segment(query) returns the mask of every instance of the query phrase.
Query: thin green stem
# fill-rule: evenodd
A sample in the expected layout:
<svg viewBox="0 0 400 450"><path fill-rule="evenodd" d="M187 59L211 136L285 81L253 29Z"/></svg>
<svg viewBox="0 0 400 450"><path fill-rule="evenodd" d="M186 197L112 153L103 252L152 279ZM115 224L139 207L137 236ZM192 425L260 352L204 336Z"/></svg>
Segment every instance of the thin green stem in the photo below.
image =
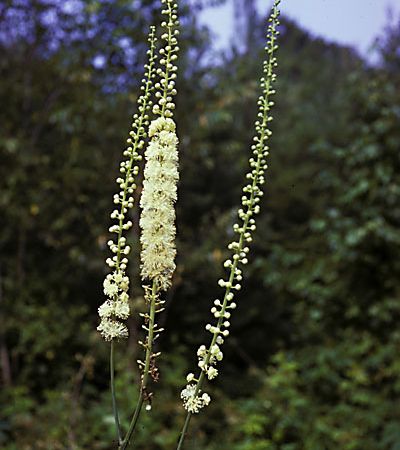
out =
<svg viewBox="0 0 400 450"><path fill-rule="evenodd" d="M184 425L182 429L178 444L177 449L177 450L181 450L185 439L188 427L190 422L191 416L192 415L189 411L188 413L185 420Z"/></svg>
<svg viewBox="0 0 400 450"><path fill-rule="evenodd" d="M114 349L114 340L112 340L110 346L110 383L112 399L112 404L117 436L119 444L122 440L122 436L120 424L118 411L116 398L115 387L115 370L114 366L115 362Z"/></svg>
<svg viewBox="0 0 400 450"><path fill-rule="evenodd" d="M119 448L121 450L125 450L129 444L130 440L135 429L144 403L150 371L151 357L153 353L153 347L155 318L158 290L157 283L153 281L150 299L150 313L148 317L148 335L146 345L145 365L144 366L140 389L138 401L127 433L125 437L122 441Z"/></svg>

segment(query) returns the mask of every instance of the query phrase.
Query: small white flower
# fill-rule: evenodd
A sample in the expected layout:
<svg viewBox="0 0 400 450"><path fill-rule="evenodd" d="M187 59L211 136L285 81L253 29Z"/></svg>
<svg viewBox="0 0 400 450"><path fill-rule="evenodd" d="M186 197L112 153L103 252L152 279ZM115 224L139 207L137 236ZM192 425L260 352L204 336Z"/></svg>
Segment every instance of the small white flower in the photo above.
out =
<svg viewBox="0 0 400 450"><path fill-rule="evenodd" d="M188 383L192 381L193 381L194 377L194 374L193 373L189 373L186 378L186 379Z"/></svg>
<svg viewBox="0 0 400 450"><path fill-rule="evenodd" d="M202 401L204 406L208 406L211 400L210 396L206 393L203 393L201 397Z"/></svg>
<svg viewBox="0 0 400 450"><path fill-rule="evenodd" d="M201 396L198 393L196 396L196 385L190 384L182 390L181 395L185 409L192 413L199 413L200 409L209 404L211 400L210 396L204 392Z"/></svg>
<svg viewBox="0 0 400 450"><path fill-rule="evenodd" d="M184 400L184 405L185 409L191 413L198 413L203 406L204 406L201 398L197 396L197 397L188 398L187 400Z"/></svg>
<svg viewBox="0 0 400 450"><path fill-rule="evenodd" d="M129 278L125 276L119 284L119 288L123 291L126 292L129 288Z"/></svg>
<svg viewBox="0 0 400 450"><path fill-rule="evenodd" d="M107 300L98 308L98 313L101 319L102 318L107 318L111 317L114 313L114 302Z"/></svg>
<svg viewBox="0 0 400 450"><path fill-rule="evenodd" d="M123 324L115 320L112 320L108 318L103 318L97 328L97 329L102 335L106 341L110 341L116 338L117 339L124 338L128 337L128 331L127 327Z"/></svg>
<svg viewBox="0 0 400 450"><path fill-rule="evenodd" d="M177 146L178 142L178 139L175 133L170 131L162 130L159 134L159 143L165 146Z"/></svg>
<svg viewBox="0 0 400 450"><path fill-rule="evenodd" d="M218 374L218 370L213 367L209 367L207 371L207 376L209 380L214 379Z"/></svg>
<svg viewBox="0 0 400 450"><path fill-rule="evenodd" d="M210 352L212 356L213 356L217 355L220 351L219 345L215 344L211 347Z"/></svg>
<svg viewBox="0 0 400 450"><path fill-rule="evenodd" d="M129 300L129 296L126 292L122 292L119 296L119 300L121 300L123 302L127 302Z"/></svg>
<svg viewBox="0 0 400 450"><path fill-rule="evenodd" d="M204 356L206 355L207 351L206 347L204 346L206 345L201 345L198 350L197 353L197 354L199 357Z"/></svg>
<svg viewBox="0 0 400 450"><path fill-rule="evenodd" d="M224 343L224 339L220 336L218 336L216 340L217 343L221 345Z"/></svg>
<svg viewBox="0 0 400 450"><path fill-rule="evenodd" d="M121 319L126 319L129 317L130 309L128 301L118 300L115 303L115 316Z"/></svg>
<svg viewBox="0 0 400 450"><path fill-rule="evenodd" d="M117 284L113 283L108 277L103 281L104 293L105 295L111 298L115 296L118 292L118 288Z"/></svg>
<svg viewBox="0 0 400 450"><path fill-rule="evenodd" d="M124 278L123 273L119 272L114 272L114 274L112 276L113 280L114 278L115 283L119 284L123 279ZM121 239L122 241L122 238Z"/></svg>
<svg viewBox="0 0 400 450"><path fill-rule="evenodd" d="M173 120L169 118L160 117L152 121L149 127L149 137L153 136L157 133L163 130L168 131L175 131L176 127L174 122Z"/></svg>
<svg viewBox="0 0 400 450"><path fill-rule="evenodd" d="M195 394L196 389L196 385L192 384L188 384L182 391L181 394L181 398L183 399L187 399L193 397Z"/></svg>

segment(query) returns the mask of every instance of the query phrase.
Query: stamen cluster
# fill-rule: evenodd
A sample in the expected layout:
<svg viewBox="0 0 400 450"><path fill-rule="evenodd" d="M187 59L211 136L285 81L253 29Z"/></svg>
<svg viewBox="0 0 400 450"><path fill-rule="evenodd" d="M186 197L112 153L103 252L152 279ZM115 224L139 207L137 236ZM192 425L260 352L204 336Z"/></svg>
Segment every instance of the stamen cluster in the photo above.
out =
<svg viewBox="0 0 400 450"><path fill-rule="evenodd" d="M201 409L209 404L211 400L210 396L206 393L200 394L196 392L196 384L188 384L185 388L181 393L181 398L183 401L185 409L192 413L198 413Z"/></svg>

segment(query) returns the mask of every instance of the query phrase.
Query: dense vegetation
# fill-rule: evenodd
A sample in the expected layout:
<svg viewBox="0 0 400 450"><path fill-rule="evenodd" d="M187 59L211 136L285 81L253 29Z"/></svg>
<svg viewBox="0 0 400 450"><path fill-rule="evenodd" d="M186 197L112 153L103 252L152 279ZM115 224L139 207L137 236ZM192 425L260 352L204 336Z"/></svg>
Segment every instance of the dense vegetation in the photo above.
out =
<svg viewBox="0 0 400 450"><path fill-rule="evenodd" d="M281 40L277 103L266 198L237 315L232 319L232 338L226 344L222 375L210 390L215 400L205 413L194 419L186 448L212 450L395 450L400 448L400 261L400 26L388 28L379 44L380 64L372 69L353 51L312 37L294 23L284 19ZM98 306L103 300L101 285L105 272L106 244L114 182L140 80L147 26L156 16L157 1L130 2L126 0L75 2L12 0L0 6L0 206L0 350L1 370L0 447L6 450L111 449L114 436L108 387L108 349L96 331ZM264 39L264 17L255 17L251 2L246 0L241 21L248 26L242 41L223 55L211 55L209 34L195 19L199 2L182 4L183 43L177 117L180 138L181 174L178 208L178 268L163 318L166 331L159 342L161 378L156 387L152 413L146 413L138 437L138 449L149 450L173 449L184 414L179 398L186 371L194 366L196 345L201 344L211 302L215 296L229 230L238 203L256 109L257 82ZM118 388L124 412L130 411L137 395L138 371L136 365L140 318L131 319L129 342L119 344ZM136 265L131 264L136 313L144 307ZM131 238L137 253L138 243L133 232Z"/></svg>

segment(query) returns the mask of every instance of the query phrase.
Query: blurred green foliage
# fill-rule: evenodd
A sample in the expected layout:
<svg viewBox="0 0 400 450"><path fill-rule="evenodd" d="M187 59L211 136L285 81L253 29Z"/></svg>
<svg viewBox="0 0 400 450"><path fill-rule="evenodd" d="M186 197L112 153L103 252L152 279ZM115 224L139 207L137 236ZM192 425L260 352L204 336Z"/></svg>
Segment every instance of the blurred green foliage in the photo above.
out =
<svg viewBox="0 0 400 450"><path fill-rule="evenodd" d="M400 450L400 357L400 264L398 256L400 247L400 33L398 25L389 27L380 44L381 64L371 69L354 51L312 37L290 20L283 20L280 54L279 75L267 192L237 313L232 319L232 335L227 342L221 376L209 389L213 400L208 410L193 419L186 450ZM1 373L0 446L6 450L112 449L115 438L108 385L108 348L95 331L105 265L108 218L117 170L136 96L145 47L146 24L157 17L157 2L92 1L78 14L71 14L59 2L10 1L7 9L0 9L1 28L8 38L1 41L0 80L0 348ZM145 413L137 438L138 450L173 449L184 415L179 399L185 373L195 365L195 348L208 337L204 330L212 300L218 295L217 280L220 274L249 154L262 58L264 21L248 13L252 42L239 52L234 46L223 55L210 56L208 31L198 25L195 6L187 2L183 6L183 46L177 117L181 142L181 178L178 208L178 269L162 320L167 329L158 345L163 355L151 413ZM131 338L117 347L118 390L125 427L137 394L137 341L141 324L136 315L130 322ZM136 263L131 264L135 312L144 308L138 277L137 238L132 234ZM21 29L12 22L24 19L27 25Z"/></svg>

